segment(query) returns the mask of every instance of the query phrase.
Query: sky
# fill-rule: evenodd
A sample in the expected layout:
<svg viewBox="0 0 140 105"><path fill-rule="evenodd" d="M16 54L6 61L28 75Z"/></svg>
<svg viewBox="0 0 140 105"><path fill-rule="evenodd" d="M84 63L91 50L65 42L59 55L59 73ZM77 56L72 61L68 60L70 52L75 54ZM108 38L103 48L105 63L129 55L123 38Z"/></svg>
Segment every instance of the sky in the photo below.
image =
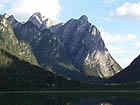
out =
<svg viewBox="0 0 140 105"><path fill-rule="evenodd" d="M14 15L18 21L27 21L30 16L36 12L41 12L46 18L50 18L56 22L65 22L71 19L72 18L78 18L82 15L84 15L88 16L89 22L96 26L100 31L103 39L106 45L106 46L114 59L124 68L130 64L130 62L140 54L140 0L0 0L0 14L8 13L10 15Z"/></svg>

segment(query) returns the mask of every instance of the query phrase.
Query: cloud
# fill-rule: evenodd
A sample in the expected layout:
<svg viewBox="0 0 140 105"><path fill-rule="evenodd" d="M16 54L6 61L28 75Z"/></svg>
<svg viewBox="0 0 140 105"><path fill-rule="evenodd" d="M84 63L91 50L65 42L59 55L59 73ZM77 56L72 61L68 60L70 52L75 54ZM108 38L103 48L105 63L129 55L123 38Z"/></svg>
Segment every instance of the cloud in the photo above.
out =
<svg viewBox="0 0 140 105"><path fill-rule="evenodd" d="M0 3L6 3L10 0L0 0Z"/></svg>
<svg viewBox="0 0 140 105"><path fill-rule="evenodd" d="M124 68L128 66L129 64L130 66L130 64L136 57L137 56L132 56L132 57L120 59L116 59L117 61L121 66L122 67Z"/></svg>
<svg viewBox="0 0 140 105"><path fill-rule="evenodd" d="M110 52L111 50L111 53L119 54L120 53L127 53L128 51L123 49L123 48L115 46L107 45L107 47L109 50Z"/></svg>
<svg viewBox="0 0 140 105"><path fill-rule="evenodd" d="M132 61L139 53L139 49L138 49L140 46L140 42L138 38L139 37L134 34L128 34L124 35L116 34L112 34L104 31L104 30L101 26L99 29L101 33L101 35L105 43L107 48L115 60L124 68L128 66ZM137 48L134 50L132 50L132 48ZM135 47L137 46L138 48Z"/></svg>
<svg viewBox="0 0 140 105"><path fill-rule="evenodd" d="M7 13L11 15L11 14L15 16L18 20L23 21L27 21L28 18L36 12L39 12L47 18L51 18L53 20L57 20L58 18L58 14L60 13L61 7L59 3L59 0L11 0L7 3L9 3L11 7L12 8L8 10Z"/></svg>
<svg viewBox="0 0 140 105"><path fill-rule="evenodd" d="M124 19L136 21L140 21L140 2L136 3L129 3L127 2L125 3L121 6L117 8L115 12L111 11L110 14L112 16L119 17Z"/></svg>
<svg viewBox="0 0 140 105"><path fill-rule="evenodd" d="M109 17L104 17L101 19L107 22L110 22L111 20L111 18Z"/></svg>
<svg viewBox="0 0 140 105"><path fill-rule="evenodd" d="M102 3L107 4L111 4L116 2L118 0L103 0Z"/></svg>
<svg viewBox="0 0 140 105"><path fill-rule="evenodd" d="M104 31L102 30L104 29L100 28L101 33L103 40L104 38L105 43L122 43L130 41L136 39L136 35L134 34L130 34L124 35L116 34L114 35Z"/></svg>
<svg viewBox="0 0 140 105"><path fill-rule="evenodd" d="M96 16L98 17L94 17L98 20L102 20L106 22L111 22L111 18L110 17L106 17Z"/></svg>
<svg viewBox="0 0 140 105"><path fill-rule="evenodd" d="M4 5L2 4L0 4L0 11L4 9Z"/></svg>
<svg viewBox="0 0 140 105"><path fill-rule="evenodd" d="M140 48L140 41L137 41L133 43L133 45Z"/></svg>

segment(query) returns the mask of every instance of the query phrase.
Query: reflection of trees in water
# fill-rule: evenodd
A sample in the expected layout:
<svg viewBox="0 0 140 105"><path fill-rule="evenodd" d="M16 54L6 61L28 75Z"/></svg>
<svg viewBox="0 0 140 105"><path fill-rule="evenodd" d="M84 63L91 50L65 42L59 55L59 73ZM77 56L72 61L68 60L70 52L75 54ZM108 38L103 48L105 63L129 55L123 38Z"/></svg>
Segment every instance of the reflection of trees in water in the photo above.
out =
<svg viewBox="0 0 140 105"><path fill-rule="evenodd" d="M131 97L132 95L125 95L125 97L122 95L110 95L107 93L99 93L101 94L93 93L56 93L58 94L52 93L37 93L35 94L1 94L0 97L0 101L1 99L0 105L139 105L140 101L140 97L139 99L137 95L134 96L136 97ZM130 96L128 97L126 96Z"/></svg>

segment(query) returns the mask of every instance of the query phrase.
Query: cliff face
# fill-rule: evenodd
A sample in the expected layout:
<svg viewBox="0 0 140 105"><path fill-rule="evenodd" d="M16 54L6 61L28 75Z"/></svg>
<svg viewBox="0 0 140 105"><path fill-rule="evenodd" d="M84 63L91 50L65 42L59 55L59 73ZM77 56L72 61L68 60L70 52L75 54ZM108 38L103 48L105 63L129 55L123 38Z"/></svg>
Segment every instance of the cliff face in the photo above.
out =
<svg viewBox="0 0 140 105"><path fill-rule="evenodd" d="M67 76L68 75L75 75L75 72L81 75L88 76L92 76L104 78L110 77L115 74L119 72L121 68L114 59L113 59L105 46L104 42L101 37L99 30L93 25L89 22L87 16L83 15L78 19L72 19L65 23L60 23L56 25L51 24L54 23L49 19L47 19L43 21L42 17L40 13L36 13L24 24L15 26L14 22L15 20L13 22L8 18L10 22L13 27L15 33L18 38L21 39L25 40L30 44L39 64L44 68L45 68L51 65L52 70L57 73L59 73ZM71 71L76 71L74 72L66 72L70 70ZM57 66L55 65L59 65L59 67Z"/></svg>
<svg viewBox="0 0 140 105"><path fill-rule="evenodd" d="M109 77L115 74L121 70L121 68L115 61L111 56L109 52L105 46L104 42L102 39L99 31L95 26L88 22L88 18L87 17L83 15L78 19L72 19L66 23L62 25L61 26L60 24L58 29L58 25L56 25L57 29L53 27L49 29L60 39L63 45L71 59L75 67L76 67L82 72L87 74L88 75L92 76L105 77Z"/></svg>

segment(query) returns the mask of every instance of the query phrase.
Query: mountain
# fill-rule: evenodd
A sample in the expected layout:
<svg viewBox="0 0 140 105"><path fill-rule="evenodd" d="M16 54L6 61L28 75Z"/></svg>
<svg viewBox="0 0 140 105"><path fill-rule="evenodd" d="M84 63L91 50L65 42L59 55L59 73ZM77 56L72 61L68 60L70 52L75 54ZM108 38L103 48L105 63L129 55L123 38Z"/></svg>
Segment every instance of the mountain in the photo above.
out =
<svg viewBox="0 0 140 105"><path fill-rule="evenodd" d="M139 81L140 79L139 75L140 61L140 55L126 68L121 72L121 68L110 55L101 37L99 30L93 25L89 22L87 17L83 15L78 19L72 19L65 23L61 23L54 25L49 19L43 20L43 16L39 17L36 12L26 23L22 23L17 21L14 16L0 15L0 91L37 90L121 90L126 89L130 90L139 89L140 85ZM109 82L124 83L126 84L94 84L94 82L99 82L110 76L113 76L106 81ZM34 22L34 17L41 20L40 26L37 26L38 22ZM126 83L127 82L134 82L132 83ZM115 73L120 72L117 74Z"/></svg>
<svg viewBox="0 0 140 105"><path fill-rule="evenodd" d="M17 21L13 16L8 18L8 19L12 26L15 34L18 39L19 40L23 40L27 42L32 48L32 50L38 62L44 69L48 68L55 73L70 77L86 79L92 77L107 78L112 76L120 71L121 71L121 67L119 65L111 56L109 52L105 46L104 42L101 37L99 30L93 25L89 22L87 17L83 15L78 19L72 19L65 23L60 23L56 25L54 25L52 21L49 19L44 20L42 15L40 14L42 13L36 13L31 16L27 22L23 24ZM15 23L17 24L19 25L15 25Z"/></svg>
<svg viewBox="0 0 140 105"><path fill-rule="evenodd" d="M28 21L19 28L18 26L16 27L13 26L15 26L12 22L10 18L12 17L9 17L8 19L13 27L14 30L14 32L19 41L22 40L24 40L30 44L32 48L32 50L36 58L39 65L45 69L52 71L60 75L64 75L69 77L73 77L74 78L79 79L80 77L84 79L79 72L71 63L71 62L68 57L67 54L64 49L59 39L55 37L53 33L48 29L46 29L42 30L42 28L37 26L36 21L35 22L31 22L35 19L31 19L33 18L35 14L34 14ZM13 17L12 21L13 20L17 21L13 16L12 19ZM36 14L40 15L37 13L36 13Z"/></svg>
<svg viewBox="0 0 140 105"><path fill-rule="evenodd" d="M121 70L121 68L117 62L112 58L109 52L105 46L104 42L101 37L101 35L98 29L88 21L88 17L84 15L77 19L72 19L67 22L64 24L59 24L55 26L54 24L50 29L54 34L57 38L59 38L63 45L71 60L73 65L78 69L80 70L80 72L90 76L94 76L104 78L110 77L117 73Z"/></svg>
<svg viewBox="0 0 140 105"><path fill-rule="evenodd" d="M117 74L113 76L110 78L109 77L109 82L123 83L128 82L133 82L140 81L140 74L139 76L140 72L140 55L135 59L134 59L130 65L123 70Z"/></svg>
<svg viewBox="0 0 140 105"><path fill-rule="evenodd" d="M90 87L90 84L89 84L75 80L61 76L59 76L52 72L47 69L46 70L41 68L37 63L31 49L25 43L20 40L17 39L13 32L13 30L10 24L4 16L0 16L0 91L10 91L37 90L77 90L86 88ZM56 40L54 36L54 41ZM36 65L33 64L35 63Z"/></svg>

